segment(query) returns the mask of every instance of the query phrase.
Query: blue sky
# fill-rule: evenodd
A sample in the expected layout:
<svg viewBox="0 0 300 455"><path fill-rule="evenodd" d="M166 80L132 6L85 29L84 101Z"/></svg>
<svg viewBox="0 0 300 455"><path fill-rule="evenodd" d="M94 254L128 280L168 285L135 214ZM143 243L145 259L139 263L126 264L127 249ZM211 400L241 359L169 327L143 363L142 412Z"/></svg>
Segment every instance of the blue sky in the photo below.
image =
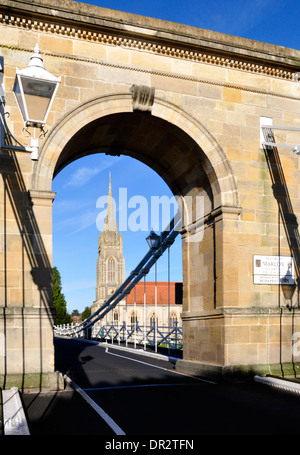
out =
<svg viewBox="0 0 300 455"><path fill-rule="evenodd" d="M117 157L112 157L100 154L77 160L69 165L53 179L53 190L57 192L53 207L53 263L59 270L62 278L63 292L66 298L68 311L72 312L75 308L81 312L87 306L91 305L95 298L96 272L98 237L103 225L103 218L106 212L105 199L108 193L109 173L111 173L113 195L116 205L116 217L118 224L122 228L126 276L133 270L148 250L146 239L152 227L159 233L164 227L161 212L154 211L154 217L151 213L151 208L155 207L155 198L166 197L170 207L170 219L174 214L173 196L167 185L152 169L132 158L123 156ZM170 280L175 281L182 281L181 246L181 240L179 235L170 252L171 263L170 272ZM158 280L168 280L168 259L166 254L158 260ZM154 280L154 269L147 276L148 281Z"/></svg>
<svg viewBox="0 0 300 455"><path fill-rule="evenodd" d="M53 265L57 266L61 274L63 289L67 302L67 308L70 313L76 309L80 312L92 304L95 298L97 247L99 233L104 207L101 198L107 195L109 174L111 171L113 196L116 202L116 214L118 222L124 222L124 209L127 208L128 222L127 229L123 230L126 276L132 271L148 249L145 239L152 227L163 228L161 218L157 227L157 220L151 219L151 197L158 196L173 197L165 182L151 169L130 157L112 157L100 154L83 158L71 164L58 174L53 181L53 191L57 192L53 208ZM299 32L300 4L299 0L281 1L277 0L227 1L210 0L210 2L199 0L186 1L172 0L130 1L120 0L84 2L104 7L162 19L265 42L295 49L299 49L300 36ZM182 281L181 249L181 240L179 235L170 252L171 260L170 276L172 281ZM168 261L166 255L158 261L158 280L167 280ZM149 209L147 217L142 220L137 217L141 210L141 201ZM148 280L154 280L153 272L148 275ZM119 205L119 192L123 202Z"/></svg>
<svg viewBox="0 0 300 455"><path fill-rule="evenodd" d="M200 28L256 40L291 48L299 49L299 32L300 4L299 0L209 0L142 0L93 0L86 3L108 8L166 20L194 26Z"/></svg>

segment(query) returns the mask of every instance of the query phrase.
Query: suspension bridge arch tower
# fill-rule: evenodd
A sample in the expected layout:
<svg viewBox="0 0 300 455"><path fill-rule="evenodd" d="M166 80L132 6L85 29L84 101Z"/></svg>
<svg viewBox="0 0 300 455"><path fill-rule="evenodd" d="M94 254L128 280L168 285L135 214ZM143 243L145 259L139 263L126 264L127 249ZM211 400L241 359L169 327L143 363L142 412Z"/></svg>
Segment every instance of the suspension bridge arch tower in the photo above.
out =
<svg viewBox="0 0 300 455"><path fill-rule="evenodd" d="M60 121L51 132L45 142L32 176L32 196L36 195L51 194L52 177L69 163L78 158L98 151L113 155L125 154L140 160L156 171L168 184L179 202L182 216L181 234L182 232L183 278L184 283L183 324L185 339L184 351L188 357L192 351L196 361L201 361L201 336L189 342L191 320L201 322L203 310L207 317L207 312L226 306L225 296L233 303L234 296L229 297L231 283L227 289L227 277L231 281L232 277L227 274L222 255L222 247L226 234L224 227L226 223L234 225L240 214L237 189L232 170L224 153L218 143L202 124L177 106L154 96L151 106L134 109L134 98L131 90L129 93L115 94L93 99L77 107ZM230 235L226 239L227 247L236 250L235 233L231 226ZM219 351L223 340L212 339L211 350ZM144 86L134 88L143 92L152 90Z"/></svg>

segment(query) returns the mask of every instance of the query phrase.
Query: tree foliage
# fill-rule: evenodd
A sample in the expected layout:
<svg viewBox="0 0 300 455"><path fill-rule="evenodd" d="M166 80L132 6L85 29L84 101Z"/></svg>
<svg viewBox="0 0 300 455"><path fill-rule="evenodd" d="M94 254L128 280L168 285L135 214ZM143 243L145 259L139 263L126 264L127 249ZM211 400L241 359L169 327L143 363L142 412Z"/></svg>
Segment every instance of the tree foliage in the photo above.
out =
<svg viewBox="0 0 300 455"><path fill-rule="evenodd" d="M61 276L57 268L55 266L53 269L53 304L55 311L54 324L57 325L63 324L67 324L71 322L71 318L67 311L67 303L64 295L62 292Z"/></svg>
<svg viewBox="0 0 300 455"><path fill-rule="evenodd" d="M82 313L82 321L83 321L88 318L91 314L91 308L88 306L87 305Z"/></svg>

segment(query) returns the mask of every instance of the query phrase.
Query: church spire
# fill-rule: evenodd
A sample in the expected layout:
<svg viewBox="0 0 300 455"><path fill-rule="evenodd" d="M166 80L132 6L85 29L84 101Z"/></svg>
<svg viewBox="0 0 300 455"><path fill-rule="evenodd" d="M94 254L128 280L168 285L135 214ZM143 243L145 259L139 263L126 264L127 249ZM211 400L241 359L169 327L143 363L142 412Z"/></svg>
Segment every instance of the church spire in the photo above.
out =
<svg viewBox="0 0 300 455"><path fill-rule="evenodd" d="M98 245L98 255L96 271L96 277L97 281L96 290L96 299L92 306L92 312L96 311L113 293L125 280L125 263L123 253L123 243L122 234L118 232L118 228L116 220L114 202L112 194L111 181L111 174L109 174L109 183L107 203L106 214L102 232L99 234Z"/></svg>
<svg viewBox="0 0 300 455"><path fill-rule="evenodd" d="M109 173L109 187L108 191L107 208L106 217L104 222L103 231L110 231L117 232L117 225L115 217L114 205L114 201L112 196L111 179L111 173Z"/></svg>

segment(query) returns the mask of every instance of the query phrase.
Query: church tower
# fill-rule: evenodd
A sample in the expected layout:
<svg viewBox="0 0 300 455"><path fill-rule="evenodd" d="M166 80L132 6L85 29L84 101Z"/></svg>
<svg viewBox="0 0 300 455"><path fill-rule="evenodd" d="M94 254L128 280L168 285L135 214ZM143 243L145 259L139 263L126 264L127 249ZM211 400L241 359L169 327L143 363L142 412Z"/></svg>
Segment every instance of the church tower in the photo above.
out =
<svg viewBox="0 0 300 455"><path fill-rule="evenodd" d="M92 313L98 309L115 291L125 280L125 263L123 253L123 241L122 234L118 232L118 228L115 216L114 205L111 186L111 174L109 177L109 184L107 204L107 210L102 232L100 233L98 241L98 251L97 270L96 275L97 279L96 288L96 299L93 304L91 309Z"/></svg>

